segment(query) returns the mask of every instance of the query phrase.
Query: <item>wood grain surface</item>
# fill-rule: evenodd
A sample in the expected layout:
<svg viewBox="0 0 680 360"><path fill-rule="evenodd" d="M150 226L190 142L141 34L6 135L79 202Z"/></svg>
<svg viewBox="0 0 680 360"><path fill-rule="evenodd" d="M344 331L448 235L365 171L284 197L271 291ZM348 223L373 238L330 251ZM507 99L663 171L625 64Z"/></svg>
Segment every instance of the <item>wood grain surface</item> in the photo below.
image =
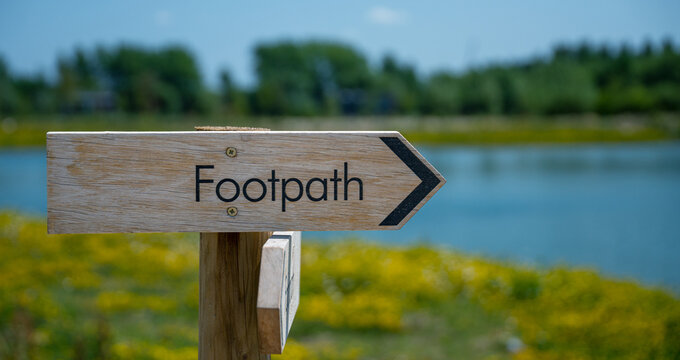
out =
<svg viewBox="0 0 680 360"><path fill-rule="evenodd" d="M275 232L264 245L262 251L257 304L259 341L261 352L272 354L281 354L283 350L299 304L300 276L301 234L298 230L294 232Z"/></svg>
<svg viewBox="0 0 680 360"><path fill-rule="evenodd" d="M199 334L199 360L228 359L269 359L268 355L260 351L257 321L257 295L262 247L272 234L265 232L248 233L200 233Z"/></svg>
<svg viewBox="0 0 680 360"><path fill-rule="evenodd" d="M370 230L399 229L446 181L398 132L285 132L253 131L199 131L195 132L51 132L47 134L48 233L185 232L216 232L298 230ZM426 182L414 170L431 174ZM235 207L238 215L228 216L227 207ZM234 158L226 155L226 148L236 149ZM286 188L286 201L281 195ZM236 183L240 188L236 197Z"/></svg>
<svg viewBox="0 0 680 360"><path fill-rule="evenodd" d="M262 247L272 234L268 232L252 232L248 233L201 233L200 237L199 352L199 360L225 359L229 360L270 359L269 355L261 350L257 324L257 295L261 263ZM222 130L226 131L247 130L230 127L200 127L198 131L211 131Z"/></svg>

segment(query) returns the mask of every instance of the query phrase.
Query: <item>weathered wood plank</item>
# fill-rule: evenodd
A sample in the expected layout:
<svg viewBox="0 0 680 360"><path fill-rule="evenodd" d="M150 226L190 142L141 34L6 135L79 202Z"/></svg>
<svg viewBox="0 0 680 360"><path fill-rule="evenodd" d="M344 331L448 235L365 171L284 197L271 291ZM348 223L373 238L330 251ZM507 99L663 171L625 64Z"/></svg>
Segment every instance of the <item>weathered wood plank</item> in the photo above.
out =
<svg viewBox="0 0 680 360"><path fill-rule="evenodd" d="M159 232L207 232L298 230L358 230L399 229L446 181L398 132L307 132L207 131L200 132L51 132L47 134L48 210L48 232L53 233ZM231 217L225 210L229 207L235 208ZM227 148L233 148L232 157L225 154Z"/></svg>
<svg viewBox="0 0 680 360"><path fill-rule="evenodd" d="M281 354L283 350L299 304L301 234L298 230L294 232L275 232L263 246L262 253L257 304L258 320L258 330L261 352L273 354Z"/></svg>
<svg viewBox="0 0 680 360"><path fill-rule="evenodd" d="M248 233L201 233L200 237L199 330L199 360L220 359L269 359L268 355L260 351L257 322L257 294L262 246L272 234L265 232Z"/></svg>

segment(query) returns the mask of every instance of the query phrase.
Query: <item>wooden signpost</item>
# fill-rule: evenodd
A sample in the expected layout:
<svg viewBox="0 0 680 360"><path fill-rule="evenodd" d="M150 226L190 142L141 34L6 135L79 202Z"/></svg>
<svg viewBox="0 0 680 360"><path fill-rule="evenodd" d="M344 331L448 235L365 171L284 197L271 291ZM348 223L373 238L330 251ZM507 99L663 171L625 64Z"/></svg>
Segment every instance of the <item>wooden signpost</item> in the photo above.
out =
<svg viewBox="0 0 680 360"><path fill-rule="evenodd" d="M248 130L244 131L165 132L51 132L47 134L48 232L53 233L201 232L200 257L199 359L243 359L268 358L268 354L282 352L299 300L300 230L388 230L401 228L446 181L398 132L281 132Z"/></svg>
<svg viewBox="0 0 680 360"><path fill-rule="evenodd" d="M262 132L254 131L216 132L95 132L70 133L56 132L47 134L48 210L48 232L55 233L249 231L274 230L375 230L398 229L444 184L444 178L397 132Z"/></svg>

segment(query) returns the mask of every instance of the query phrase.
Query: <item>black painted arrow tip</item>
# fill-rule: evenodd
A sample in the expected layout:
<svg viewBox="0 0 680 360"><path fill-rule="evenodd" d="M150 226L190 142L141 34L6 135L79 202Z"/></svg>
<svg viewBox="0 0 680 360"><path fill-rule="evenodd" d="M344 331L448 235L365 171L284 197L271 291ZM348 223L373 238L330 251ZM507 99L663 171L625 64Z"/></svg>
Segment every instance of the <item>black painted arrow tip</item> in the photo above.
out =
<svg viewBox="0 0 680 360"><path fill-rule="evenodd" d="M397 137L379 137L422 181L386 218L380 224L380 226L396 226L439 184L442 181Z"/></svg>

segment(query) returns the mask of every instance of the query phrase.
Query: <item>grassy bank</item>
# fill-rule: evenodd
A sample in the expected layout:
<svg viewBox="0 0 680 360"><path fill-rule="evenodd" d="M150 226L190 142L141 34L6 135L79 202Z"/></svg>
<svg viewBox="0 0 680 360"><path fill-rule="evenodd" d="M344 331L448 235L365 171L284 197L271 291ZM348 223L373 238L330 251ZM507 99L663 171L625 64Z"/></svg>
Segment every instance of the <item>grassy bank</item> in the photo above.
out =
<svg viewBox="0 0 680 360"><path fill-rule="evenodd" d="M419 118L412 117L292 118L273 119L269 118L195 117L104 115L80 116L32 116L0 119L0 147L44 146L46 131L109 131L193 130L194 125L226 125L264 127L276 130L399 130L411 141L422 144L484 145L503 144L617 142L670 140L680 138L680 114L660 114L644 116L621 116L604 118L596 116L557 117L551 118L529 117Z"/></svg>
<svg viewBox="0 0 680 360"><path fill-rule="evenodd" d="M595 358L639 359L676 359L680 354L680 300L662 290L648 289L633 283L602 278L593 272L566 268L536 269L425 247L396 248L353 241L327 244L304 240L300 306L286 350L281 359L506 359L572 359ZM197 358L198 276L197 238L196 234L94 235L47 236L44 221L0 212L0 358L36 358L193 359Z"/></svg>

